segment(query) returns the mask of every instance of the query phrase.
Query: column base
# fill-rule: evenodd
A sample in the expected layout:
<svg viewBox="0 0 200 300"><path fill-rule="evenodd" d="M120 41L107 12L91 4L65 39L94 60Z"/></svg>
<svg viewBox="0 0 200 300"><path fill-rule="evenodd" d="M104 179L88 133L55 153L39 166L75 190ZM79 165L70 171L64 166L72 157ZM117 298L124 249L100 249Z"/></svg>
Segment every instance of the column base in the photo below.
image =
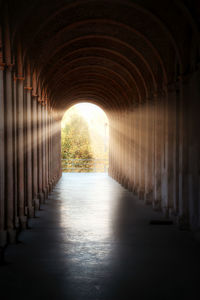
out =
<svg viewBox="0 0 200 300"><path fill-rule="evenodd" d="M19 218L20 224L20 228L23 229L27 229L27 216L20 216Z"/></svg>
<svg viewBox="0 0 200 300"><path fill-rule="evenodd" d="M46 188L47 192L48 195L50 191L50 185L48 184Z"/></svg>
<svg viewBox="0 0 200 300"><path fill-rule="evenodd" d="M30 206L29 208L28 206L28 217L30 218L34 218L35 214L35 210L34 206Z"/></svg>
<svg viewBox="0 0 200 300"><path fill-rule="evenodd" d="M40 208L40 202L38 198L34 198L36 199L33 199L34 205L35 210L39 210Z"/></svg>
<svg viewBox="0 0 200 300"><path fill-rule="evenodd" d="M8 237L7 232L6 230L2 230L1 232L0 230L0 265L3 265L5 263L4 256L4 250L8 242Z"/></svg>
<svg viewBox="0 0 200 300"><path fill-rule="evenodd" d="M123 181L124 188L125 187L128 191L129 186L129 182L128 178L125 177Z"/></svg>
<svg viewBox="0 0 200 300"><path fill-rule="evenodd" d="M133 192L133 185L129 180L128 188L129 192Z"/></svg>
<svg viewBox="0 0 200 300"><path fill-rule="evenodd" d="M177 222L180 230L190 230L189 221L188 216L184 215L179 216L177 218Z"/></svg>
<svg viewBox="0 0 200 300"><path fill-rule="evenodd" d="M39 199L41 204L44 204L45 200L45 197L43 192L42 192L38 194Z"/></svg>
<svg viewBox="0 0 200 300"><path fill-rule="evenodd" d="M138 193L139 200L144 200L144 191L142 190L141 189Z"/></svg>
<svg viewBox="0 0 200 300"><path fill-rule="evenodd" d="M163 207L162 210L163 213L165 218L169 218L169 209L167 207Z"/></svg>
<svg viewBox="0 0 200 300"><path fill-rule="evenodd" d="M43 188L44 200L45 201L48 197L48 189L46 187L44 190Z"/></svg>
<svg viewBox="0 0 200 300"><path fill-rule="evenodd" d="M177 217L177 214L174 208L169 208L169 216L172 217Z"/></svg>
<svg viewBox="0 0 200 300"><path fill-rule="evenodd" d="M16 244L17 242L17 231L14 229L9 229L8 232L8 243L11 244Z"/></svg>
<svg viewBox="0 0 200 300"><path fill-rule="evenodd" d="M137 190L138 192L137 186L133 185L132 187L132 191L135 196L137 196Z"/></svg>
<svg viewBox="0 0 200 300"><path fill-rule="evenodd" d="M7 244L7 239L8 241L7 235L7 231L6 230L2 230L1 232L0 230L0 248L4 248Z"/></svg>
<svg viewBox="0 0 200 300"><path fill-rule="evenodd" d="M115 176L115 180L120 183L121 183L120 180L120 176L118 172L116 172Z"/></svg>
<svg viewBox="0 0 200 300"><path fill-rule="evenodd" d="M20 227L19 217L17 215L15 218L15 228L17 229L21 228Z"/></svg>
<svg viewBox="0 0 200 300"><path fill-rule="evenodd" d="M53 181L50 182L50 186L51 192L53 190L54 184L53 186Z"/></svg>
<svg viewBox="0 0 200 300"><path fill-rule="evenodd" d="M48 189L49 194L52 190L52 186L50 182L49 181L48 188Z"/></svg>
<svg viewBox="0 0 200 300"><path fill-rule="evenodd" d="M1 248L0 246L0 266L5 264L4 255L4 248Z"/></svg>
<svg viewBox="0 0 200 300"><path fill-rule="evenodd" d="M154 200L152 204L153 205L153 209L156 211L161 211L161 201L155 200Z"/></svg>
<svg viewBox="0 0 200 300"><path fill-rule="evenodd" d="M28 206L25 206L25 214L27 217L28 213Z"/></svg>
<svg viewBox="0 0 200 300"><path fill-rule="evenodd" d="M152 204L153 194L153 192L151 191L147 192L146 192L144 196L144 202L147 206L148 205Z"/></svg>

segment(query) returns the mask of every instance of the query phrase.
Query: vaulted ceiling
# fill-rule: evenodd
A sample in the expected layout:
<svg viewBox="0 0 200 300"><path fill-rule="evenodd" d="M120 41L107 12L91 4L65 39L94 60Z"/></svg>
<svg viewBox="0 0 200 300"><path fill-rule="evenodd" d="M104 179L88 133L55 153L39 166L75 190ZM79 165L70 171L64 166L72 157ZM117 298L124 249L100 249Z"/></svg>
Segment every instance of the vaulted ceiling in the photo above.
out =
<svg viewBox="0 0 200 300"><path fill-rule="evenodd" d="M47 88L54 102L54 107L60 110L65 109L68 105L78 101L90 100L105 108L116 107L124 107L136 104L152 97L154 93L161 91L171 82L176 81L178 75L183 74L194 67L191 62L192 56L195 64L199 57L199 49L196 42L198 38L197 25L191 17L192 11L182 1L124 0L85 0L79 1L61 0L9 1L7 3L12 25L12 39L14 46L21 41L25 59L31 60L39 73L42 86ZM198 9L198 0L195 7Z"/></svg>

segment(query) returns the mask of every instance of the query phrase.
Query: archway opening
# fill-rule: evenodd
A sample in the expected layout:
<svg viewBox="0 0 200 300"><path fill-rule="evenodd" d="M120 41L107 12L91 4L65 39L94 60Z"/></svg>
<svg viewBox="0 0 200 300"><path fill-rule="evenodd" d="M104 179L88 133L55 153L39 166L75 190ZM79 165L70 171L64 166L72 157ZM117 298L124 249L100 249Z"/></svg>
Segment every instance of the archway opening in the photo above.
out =
<svg viewBox="0 0 200 300"><path fill-rule="evenodd" d="M79 103L72 106L66 111L62 119L61 126L61 150L62 172L69 173L97 173L95 172L107 173L109 165L109 124L108 119L104 111L99 106L86 102Z"/></svg>

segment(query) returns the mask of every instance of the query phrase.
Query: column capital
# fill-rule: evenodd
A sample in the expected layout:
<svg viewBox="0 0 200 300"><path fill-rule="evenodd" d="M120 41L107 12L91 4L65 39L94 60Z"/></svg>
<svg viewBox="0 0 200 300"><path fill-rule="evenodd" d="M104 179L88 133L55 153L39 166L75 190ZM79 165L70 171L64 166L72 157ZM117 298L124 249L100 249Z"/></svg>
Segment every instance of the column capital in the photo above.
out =
<svg viewBox="0 0 200 300"><path fill-rule="evenodd" d="M26 92L31 92L33 88L31 87L24 87L24 90L28 91Z"/></svg>
<svg viewBox="0 0 200 300"><path fill-rule="evenodd" d="M37 94L32 91L32 97L38 97L38 94Z"/></svg>
<svg viewBox="0 0 200 300"><path fill-rule="evenodd" d="M22 76L24 75L16 75L18 76L14 76L14 80L19 80L24 81L25 79L26 78Z"/></svg>

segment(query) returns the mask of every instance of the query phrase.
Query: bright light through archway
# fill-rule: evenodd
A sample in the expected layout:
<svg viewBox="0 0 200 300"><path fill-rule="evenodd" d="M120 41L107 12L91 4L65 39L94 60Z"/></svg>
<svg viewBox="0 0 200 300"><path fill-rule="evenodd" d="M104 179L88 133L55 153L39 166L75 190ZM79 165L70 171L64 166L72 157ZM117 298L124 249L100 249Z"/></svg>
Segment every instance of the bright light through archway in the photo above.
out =
<svg viewBox="0 0 200 300"><path fill-rule="evenodd" d="M65 128L72 128L69 126L74 122L75 118L81 118L87 125L89 136L89 141L90 147L92 154L92 156L95 160L108 159L109 130L108 119L105 113L101 108L96 105L89 103L81 103L74 105L66 111L63 117L61 125L62 127L62 132L64 133ZM67 159L69 156L66 150L64 155L62 155L64 159ZM81 158L76 155L71 155L76 159ZM78 136L79 132L74 133L74 136ZM77 119L77 122L80 122L80 119ZM80 135L80 141L83 139ZM73 140L72 143L73 145Z"/></svg>
<svg viewBox="0 0 200 300"><path fill-rule="evenodd" d="M102 117L102 118L106 118L106 116L102 109L100 108L96 105L88 103L81 103L74 106L84 118L88 121L90 121L94 119L94 114Z"/></svg>

